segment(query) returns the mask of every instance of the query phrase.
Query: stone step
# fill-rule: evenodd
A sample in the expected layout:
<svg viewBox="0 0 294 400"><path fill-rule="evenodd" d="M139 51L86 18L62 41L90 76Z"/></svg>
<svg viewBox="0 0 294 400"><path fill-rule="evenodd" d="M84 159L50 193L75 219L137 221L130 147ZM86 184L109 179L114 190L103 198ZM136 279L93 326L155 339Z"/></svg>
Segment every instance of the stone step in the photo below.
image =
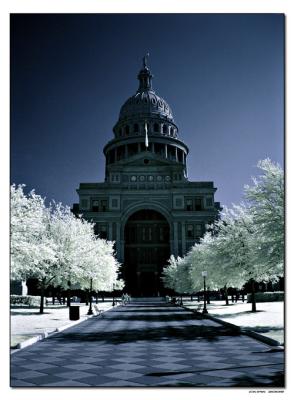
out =
<svg viewBox="0 0 294 400"><path fill-rule="evenodd" d="M151 303L164 302L166 301L165 297L131 297L131 302L149 302Z"/></svg>

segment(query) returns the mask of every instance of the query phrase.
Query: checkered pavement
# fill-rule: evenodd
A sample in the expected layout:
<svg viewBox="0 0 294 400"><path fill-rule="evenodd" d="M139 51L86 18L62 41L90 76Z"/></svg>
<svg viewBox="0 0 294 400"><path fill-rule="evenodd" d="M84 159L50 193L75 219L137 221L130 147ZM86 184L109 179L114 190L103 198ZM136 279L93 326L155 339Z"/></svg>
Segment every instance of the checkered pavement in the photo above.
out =
<svg viewBox="0 0 294 400"><path fill-rule="evenodd" d="M183 309L162 303L137 303L118 307L104 313L102 317L95 317L15 353L11 357L11 387L173 387L283 387L284 352L232 331L228 328Z"/></svg>

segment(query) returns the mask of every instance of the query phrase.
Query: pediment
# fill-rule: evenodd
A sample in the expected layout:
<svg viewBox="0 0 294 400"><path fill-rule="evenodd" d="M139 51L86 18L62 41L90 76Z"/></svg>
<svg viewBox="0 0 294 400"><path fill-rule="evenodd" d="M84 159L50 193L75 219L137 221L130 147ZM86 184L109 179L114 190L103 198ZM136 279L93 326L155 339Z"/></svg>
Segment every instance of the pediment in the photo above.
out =
<svg viewBox="0 0 294 400"><path fill-rule="evenodd" d="M167 166L176 163L176 162L171 160L167 160L159 155L152 153L148 151L145 151L127 158L127 159L120 160L117 164L117 165L130 166L140 166L144 165L157 166Z"/></svg>

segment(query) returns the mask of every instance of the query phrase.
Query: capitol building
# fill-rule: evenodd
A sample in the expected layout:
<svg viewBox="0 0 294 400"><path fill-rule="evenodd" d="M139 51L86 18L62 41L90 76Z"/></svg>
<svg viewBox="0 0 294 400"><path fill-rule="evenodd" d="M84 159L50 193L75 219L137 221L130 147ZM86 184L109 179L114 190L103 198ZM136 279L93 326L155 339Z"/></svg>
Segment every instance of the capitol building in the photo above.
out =
<svg viewBox="0 0 294 400"><path fill-rule="evenodd" d="M95 230L99 237L114 241L117 257L122 266L122 277L126 283L126 291L134 296L159 296L165 293L161 279L162 270L171 254L182 257L203 235L207 224L211 223L217 218L220 208L214 197L216 191L213 182L194 182L187 179L187 161L189 150L186 144L180 139L181 135L175 122L171 108L165 100L157 95L152 85L152 75L145 55L142 67L138 75L139 85L136 93L126 100L120 109L119 118L113 128L114 137L104 146L105 164L105 182L93 183L80 183L78 190L79 203L73 205L73 212L95 223Z"/></svg>

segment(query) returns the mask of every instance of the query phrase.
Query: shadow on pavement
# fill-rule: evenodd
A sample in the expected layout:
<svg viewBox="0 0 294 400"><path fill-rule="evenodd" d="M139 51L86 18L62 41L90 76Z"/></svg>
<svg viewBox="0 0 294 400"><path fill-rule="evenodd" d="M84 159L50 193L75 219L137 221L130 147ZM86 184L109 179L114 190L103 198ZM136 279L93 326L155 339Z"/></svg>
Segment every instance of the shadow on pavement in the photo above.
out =
<svg viewBox="0 0 294 400"><path fill-rule="evenodd" d="M282 372L277 372L273 374L270 376L266 375L258 374L258 370L253 373L257 376L252 377L248 376L244 377L237 377L233 378L230 387L252 387L250 388L259 387L273 387L271 388L277 387L281 388L285 387L285 382L284 373Z"/></svg>
<svg viewBox="0 0 294 400"><path fill-rule="evenodd" d="M233 318L246 315L250 315L262 312L266 312L263 310L259 310L253 313L250 311L244 311L236 313L230 313L221 314L213 313L213 310L210 311L212 311L211 315L216 318Z"/></svg>
<svg viewBox="0 0 294 400"><path fill-rule="evenodd" d="M83 342L102 342L105 344L117 344L128 343L145 340L152 341L161 340L165 338L170 339L176 339L184 341L187 340L194 340L197 338L202 338L209 342L219 340L219 336L239 336L237 332L223 326L217 327L205 326L193 326L171 327L154 328L128 329L108 331L104 330L100 332L95 332L87 333L85 328L83 332L77 332L71 331L71 328L67 331L57 335L50 339L48 339L60 342L74 341Z"/></svg>

